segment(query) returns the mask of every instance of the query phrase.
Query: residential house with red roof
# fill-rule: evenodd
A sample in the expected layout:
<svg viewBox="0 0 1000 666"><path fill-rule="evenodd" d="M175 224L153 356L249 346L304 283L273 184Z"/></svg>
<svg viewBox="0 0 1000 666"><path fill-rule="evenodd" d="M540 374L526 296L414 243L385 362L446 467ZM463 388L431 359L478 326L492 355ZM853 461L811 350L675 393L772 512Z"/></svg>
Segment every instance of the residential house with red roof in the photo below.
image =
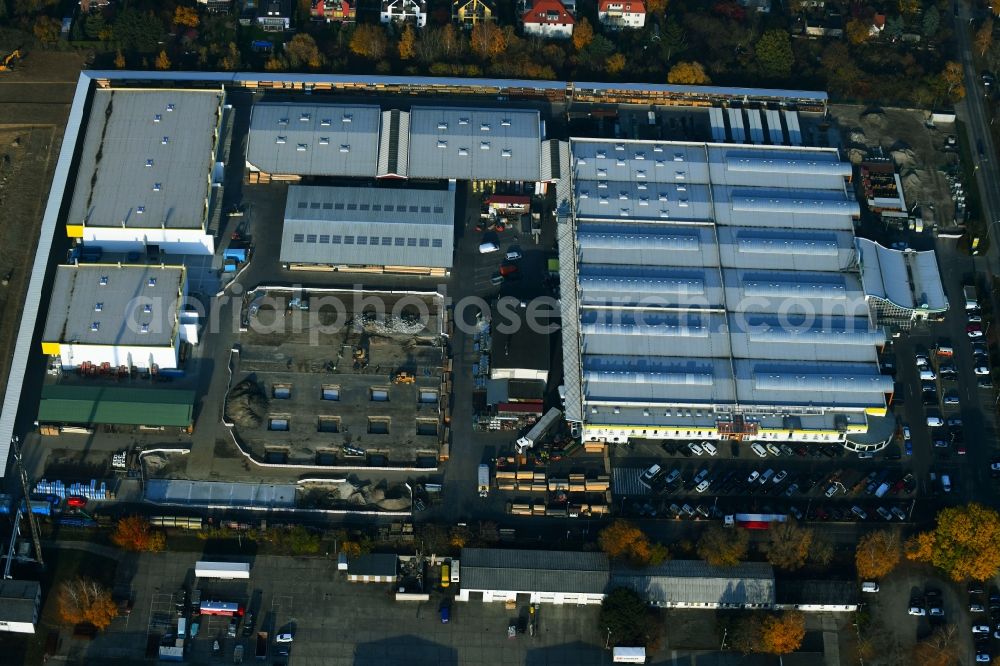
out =
<svg viewBox="0 0 1000 666"><path fill-rule="evenodd" d="M318 20L324 20L328 23L335 22L354 22L356 19L356 2L353 0L312 0L311 9L311 17Z"/></svg>
<svg viewBox="0 0 1000 666"><path fill-rule="evenodd" d="M641 0L599 0L598 7L598 19L606 27L612 30L642 28L646 19L646 10L645 3Z"/></svg>
<svg viewBox="0 0 1000 666"><path fill-rule="evenodd" d="M560 0L534 0L529 8L522 16L523 29L525 34L547 38L571 38L575 22L575 18Z"/></svg>

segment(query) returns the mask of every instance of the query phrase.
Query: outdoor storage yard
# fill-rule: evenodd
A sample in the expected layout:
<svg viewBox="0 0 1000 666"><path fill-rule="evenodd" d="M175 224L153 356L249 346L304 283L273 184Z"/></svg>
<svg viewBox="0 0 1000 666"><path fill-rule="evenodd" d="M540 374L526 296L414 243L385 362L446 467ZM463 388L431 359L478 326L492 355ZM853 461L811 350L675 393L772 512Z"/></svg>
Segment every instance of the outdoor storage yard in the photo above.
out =
<svg viewBox="0 0 1000 666"><path fill-rule="evenodd" d="M444 433L448 395L441 297L431 294L358 293L333 290L296 293L278 290L257 290L245 299L244 326L232 364L232 379L225 412L241 445L256 457L269 462L353 466L435 466Z"/></svg>
<svg viewBox="0 0 1000 666"><path fill-rule="evenodd" d="M844 157L855 163L878 157L879 147L893 161L900 176L906 202L911 211L916 205L930 210L923 215L926 223L932 220L939 227L951 226L955 218L955 202L952 197L948 173L958 173L958 145L948 147L948 137L958 133L953 122L932 127L927 126L928 112L902 109L872 109L855 105L830 105L830 115L840 133L839 142L845 149Z"/></svg>

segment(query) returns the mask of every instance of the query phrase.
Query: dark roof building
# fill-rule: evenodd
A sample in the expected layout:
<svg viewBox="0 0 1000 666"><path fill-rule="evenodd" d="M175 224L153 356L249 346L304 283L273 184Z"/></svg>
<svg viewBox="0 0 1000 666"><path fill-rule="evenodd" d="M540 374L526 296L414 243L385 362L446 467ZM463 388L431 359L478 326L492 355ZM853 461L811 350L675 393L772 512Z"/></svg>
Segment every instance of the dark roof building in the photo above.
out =
<svg viewBox="0 0 1000 666"><path fill-rule="evenodd" d="M36 581L10 580L1 580L0 585L0 631L6 631L20 633L34 633L36 624L38 620L41 600L41 585Z"/></svg>
<svg viewBox="0 0 1000 666"><path fill-rule="evenodd" d="M629 588L646 597L651 605L662 607L681 608L772 608L775 598L775 581L772 567L765 563L743 563L733 567L714 567L701 560L673 560L656 567L651 567L642 570L616 569L612 577L612 585Z"/></svg>
<svg viewBox="0 0 1000 666"><path fill-rule="evenodd" d="M542 551L463 548L461 558L462 586L458 599L467 602L472 594L482 594L484 602L516 599L518 595L530 595L531 603L601 603L608 587L610 566L606 554L563 551Z"/></svg>
<svg viewBox="0 0 1000 666"><path fill-rule="evenodd" d="M859 606L859 595L858 582L854 580L806 580L778 579L776 583L775 596L775 608L786 610L817 611L831 611L848 612L857 610Z"/></svg>
<svg viewBox="0 0 1000 666"><path fill-rule="evenodd" d="M395 582L397 573L398 557L394 554L365 554L349 561L348 568L348 580L354 582Z"/></svg>

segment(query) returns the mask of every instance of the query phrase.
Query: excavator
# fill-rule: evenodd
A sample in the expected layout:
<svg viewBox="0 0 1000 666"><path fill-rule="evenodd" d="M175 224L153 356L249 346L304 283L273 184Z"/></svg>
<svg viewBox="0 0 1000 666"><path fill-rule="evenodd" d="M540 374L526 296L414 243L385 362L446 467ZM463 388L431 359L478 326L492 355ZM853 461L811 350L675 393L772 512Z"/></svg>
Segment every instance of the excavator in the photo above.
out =
<svg viewBox="0 0 1000 666"><path fill-rule="evenodd" d="M13 70L17 62L24 57L24 53L21 48L17 48L8 54L0 58L0 72Z"/></svg>

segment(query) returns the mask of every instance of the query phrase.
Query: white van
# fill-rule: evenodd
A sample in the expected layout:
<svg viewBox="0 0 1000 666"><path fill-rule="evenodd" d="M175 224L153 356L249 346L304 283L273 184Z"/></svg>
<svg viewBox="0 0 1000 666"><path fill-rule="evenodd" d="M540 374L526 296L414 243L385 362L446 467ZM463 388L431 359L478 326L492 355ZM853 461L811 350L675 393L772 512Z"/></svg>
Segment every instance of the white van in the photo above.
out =
<svg viewBox="0 0 1000 666"><path fill-rule="evenodd" d="M942 488L946 493L950 493L952 489L952 485L950 480L950 476L946 474L941 474L941 482Z"/></svg>
<svg viewBox="0 0 1000 666"><path fill-rule="evenodd" d="M479 253L486 254L499 251L499 247L496 243L492 242L484 242L479 247Z"/></svg>
<svg viewBox="0 0 1000 666"><path fill-rule="evenodd" d="M921 369L920 372L920 380L936 380L936 375L934 371L930 369Z"/></svg>
<svg viewBox="0 0 1000 666"><path fill-rule="evenodd" d="M863 582L861 588L862 592L869 593L876 593L880 590L878 582Z"/></svg>

